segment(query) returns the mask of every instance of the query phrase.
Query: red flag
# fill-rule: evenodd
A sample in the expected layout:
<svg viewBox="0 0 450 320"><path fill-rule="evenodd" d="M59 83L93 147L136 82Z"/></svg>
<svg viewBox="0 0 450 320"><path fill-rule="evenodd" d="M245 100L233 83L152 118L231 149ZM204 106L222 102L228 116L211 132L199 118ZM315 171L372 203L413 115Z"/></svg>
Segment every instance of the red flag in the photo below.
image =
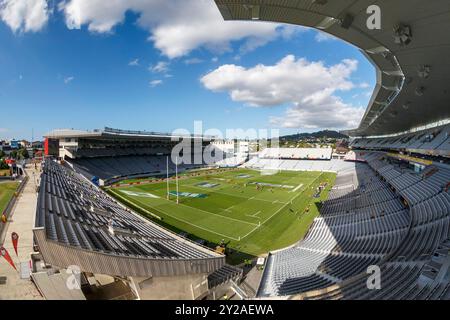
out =
<svg viewBox="0 0 450 320"><path fill-rule="evenodd" d="M13 245L16 255L17 257L18 255L18 245L19 235L15 232L14 231L11 235L11 237Z"/></svg>
<svg viewBox="0 0 450 320"><path fill-rule="evenodd" d="M11 258L8 252L4 247L0 247L0 255L4 257L11 266L17 271L17 270L14 263Z"/></svg>

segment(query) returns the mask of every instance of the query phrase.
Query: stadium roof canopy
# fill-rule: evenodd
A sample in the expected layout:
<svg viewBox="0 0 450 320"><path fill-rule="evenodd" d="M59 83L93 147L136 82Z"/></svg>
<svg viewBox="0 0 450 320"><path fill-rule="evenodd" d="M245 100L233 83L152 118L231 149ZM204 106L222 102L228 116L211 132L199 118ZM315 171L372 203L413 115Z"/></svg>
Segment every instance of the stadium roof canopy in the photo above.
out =
<svg viewBox="0 0 450 320"><path fill-rule="evenodd" d="M367 0L214 0L225 20L257 20L287 23L311 27L322 30L358 47L375 67L377 75L377 84L363 118L358 128L346 132L352 136L369 136L393 134L424 126L450 118L450 64L447 59L450 55L450 37L448 33L450 29L450 1L446 0L389 0L383 1ZM377 5L381 10L381 29L369 30L366 23L370 15L367 8L372 5Z"/></svg>
<svg viewBox="0 0 450 320"><path fill-rule="evenodd" d="M181 138L187 138L207 140L212 140L215 138L211 136L175 134L143 131L127 130L116 129L105 127L103 130L97 129L92 131L68 129L56 129L44 135L45 138L61 139L70 138L99 139L113 139L142 140L164 139Z"/></svg>

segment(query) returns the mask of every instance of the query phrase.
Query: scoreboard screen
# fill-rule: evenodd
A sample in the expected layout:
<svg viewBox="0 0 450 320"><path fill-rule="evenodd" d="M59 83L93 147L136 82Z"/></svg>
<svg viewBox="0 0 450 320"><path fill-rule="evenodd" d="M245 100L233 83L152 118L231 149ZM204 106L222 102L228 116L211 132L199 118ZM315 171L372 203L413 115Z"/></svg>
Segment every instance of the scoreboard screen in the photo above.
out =
<svg viewBox="0 0 450 320"><path fill-rule="evenodd" d="M47 156L56 156L56 158L59 154L59 141L58 139L46 138L44 148L46 157Z"/></svg>

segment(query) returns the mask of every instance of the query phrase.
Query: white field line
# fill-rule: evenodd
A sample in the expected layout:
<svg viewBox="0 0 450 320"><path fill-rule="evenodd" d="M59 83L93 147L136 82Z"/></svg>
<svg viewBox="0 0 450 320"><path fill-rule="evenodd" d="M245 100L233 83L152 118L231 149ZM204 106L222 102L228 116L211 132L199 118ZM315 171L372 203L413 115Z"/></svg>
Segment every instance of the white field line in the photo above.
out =
<svg viewBox="0 0 450 320"><path fill-rule="evenodd" d="M240 241L244 239L258 229L260 227L259 225L257 226L248 233L244 235L245 236L239 238L239 242Z"/></svg>
<svg viewBox="0 0 450 320"><path fill-rule="evenodd" d="M180 203L176 204L180 206L186 207L192 210L197 211L203 212L207 214L217 216L221 218L231 220L237 222L243 223L255 226L256 224L233 218L214 213L204 210L195 207L191 207ZM172 204L175 203L171 201L163 198L160 198L160 200L163 200ZM145 204L137 200L135 200L143 204ZM155 208L156 210L160 210L159 208ZM134 198L132 199L137 199L135 198Z"/></svg>
<svg viewBox="0 0 450 320"><path fill-rule="evenodd" d="M304 193L302 192L300 193L299 193L290 200L291 201L287 203L281 207L273 214L261 223L254 229L239 239L242 240L248 236L261 226L265 224L268 221L274 216L277 214L283 209L291 202ZM308 186L308 187L303 190L306 191L318 178L322 176L322 173L314 179Z"/></svg>
<svg viewBox="0 0 450 320"><path fill-rule="evenodd" d="M251 225L255 226L256 224L249 222L233 218L218 214L217 214L204 210L195 207L191 207L180 203L176 204L182 206L189 208L193 210L200 211L210 215L214 215L219 217L222 218L234 221ZM164 200L168 202L173 203L172 201L162 198L159 199ZM225 211L229 210L230 208L234 206L234 205L224 210ZM155 209L158 210L160 209ZM135 199L134 197L133 199Z"/></svg>
<svg viewBox="0 0 450 320"><path fill-rule="evenodd" d="M206 214L218 216L218 217L250 225L258 227L260 226L257 224L241 220L214 213L194 207L192 207L179 203L178 205L182 206L195 210L206 213ZM176 219L177 219L177 218L158 208L155 208L155 210L159 210L172 217ZM223 211L232 212L230 209L236 205L233 205L228 208L223 210ZM142 204L145 205L145 204L133 197L134 200L137 201ZM159 199L167 201L171 203L173 202L171 201L163 198ZM189 223L181 219L178 219L179 220L187 223ZM253 200L258 200L259 202L259 199L255 199ZM247 199L249 198L241 197ZM196 226L196 225L191 224L191 225ZM238 239L233 239L236 240L240 240Z"/></svg>
<svg viewBox="0 0 450 320"><path fill-rule="evenodd" d="M262 212L260 211L257 212L251 215L246 214L246 216L250 217L257 218L258 214Z"/></svg>
<svg viewBox="0 0 450 320"><path fill-rule="evenodd" d="M160 220L161 220L161 217L156 214L151 212L144 208L134 203L134 201L129 200L124 197L117 192L116 190L112 189L110 189L112 193L126 203L128 202L133 204L134 205L138 208L156 218ZM143 203L134 198L132 199L144 205Z"/></svg>
<svg viewBox="0 0 450 320"><path fill-rule="evenodd" d="M299 184L297 187L290 191L291 192L295 192L303 186L303 184Z"/></svg>
<svg viewBox="0 0 450 320"><path fill-rule="evenodd" d="M118 190L122 193L124 193L129 196L140 197L144 198L148 198L159 199L160 197L148 192L141 192L125 190L120 189Z"/></svg>
<svg viewBox="0 0 450 320"><path fill-rule="evenodd" d="M248 200L255 200L260 201L274 203L270 200L256 198L256 196L249 198L235 194L224 192L222 191L206 190L204 188L198 187L194 185L189 184L185 184L185 186L186 186L198 189L204 191L204 192L213 193L223 194L236 197L241 198ZM285 202L281 202L279 203L283 203ZM276 201L280 202L277 200L276 200Z"/></svg>
<svg viewBox="0 0 450 320"><path fill-rule="evenodd" d="M186 207L197 211L197 210L211 215L218 216L218 217L234 221L251 225L256 225L256 224L244 221L238 219L232 218L218 214L217 214L207 211L194 207L192 207L179 203L177 205ZM165 200L169 202L173 203L172 201L164 199ZM157 210L159 210L158 208Z"/></svg>
<svg viewBox="0 0 450 320"><path fill-rule="evenodd" d="M222 212L224 211L232 213L231 207L232 208L236 205L233 205L229 207L224 209Z"/></svg>
<svg viewBox="0 0 450 320"><path fill-rule="evenodd" d="M253 229L242 237L236 238L219 233L211 230L191 223L183 219L174 216L168 213L164 210L154 208L150 206L149 207L162 212L167 215L175 219L200 229L222 236L233 240L238 241L242 240L251 234L277 214L295 199L304 192L301 192L292 198L287 202L278 202L283 204L285 204L281 207L273 214L261 223L257 224L251 223L237 219L236 219L213 213L200 209L181 204L178 204L189 208L205 212L205 213L215 215L226 219L233 220L237 222L244 223L256 226ZM211 193L221 193L239 197L249 200L249 198L244 197L222 192L214 191ZM322 174L322 173L314 179L303 191L307 190ZM253 200L271 202L273 201L263 199L259 199L254 197L250 198ZM199 189L204 190L204 189L188 184L185 185ZM134 198L132 198L143 205L148 206L148 205ZM161 198L162 199L171 202L171 201ZM227 208L230 209L231 207Z"/></svg>
<svg viewBox="0 0 450 320"><path fill-rule="evenodd" d="M212 233L216 234L220 236L224 237L237 241L239 241L239 239L226 235L223 234L198 225L192 223L181 218L174 216L166 211L159 208L156 209L149 205L141 202L141 201L134 199L136 201L140 203L145 206L148 206L153 209L160 211L166 215L172 218L192 226L206 231ZM245 221L241 221L239 222L243 222ZM144 210L147 211L149 210Z"/></svg>
<svg viewBox="0 0 450 320"><path fill-rule="evenodd" d="M224 173L225 172L211 172L211 173L204 175L188 177L186 176L181 176L180 175L179 180L184 181L182 180L187 180L205 177L211 175L216 175ZM116 188L129 188L139 186L151 185L153 184L166 183L166 179L164 178L163 182L149 182L141 183L138 185L133 185L129 184L122 186ZM175 183L175 181L169 180L169 183ZM237 171L232 169L227 172ZM219 178L213 177L213 179L221 179ZM112 188L115 188L111 186L109 186ZM150 178L152 177L147 177Z"/></svg>

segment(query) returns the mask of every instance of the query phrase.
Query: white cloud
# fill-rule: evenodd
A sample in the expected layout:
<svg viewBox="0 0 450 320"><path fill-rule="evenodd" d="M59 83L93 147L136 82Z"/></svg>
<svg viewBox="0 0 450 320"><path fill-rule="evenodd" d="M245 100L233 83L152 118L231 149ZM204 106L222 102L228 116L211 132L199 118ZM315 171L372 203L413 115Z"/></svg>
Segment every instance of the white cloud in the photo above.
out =
<svg viewBox="0 0 450 320"><path fill-rule="evenodd" d="M186 55L193 50L200 47L204 47L214 52L222 52L230 50L230 42L243 39L247 39L240 51L246 52L264 44L279 37L291 37L295 31L301 29L290 26L271 23L256 23L249 21L224 21L214 1L208 0L130 0L126 1L114 0L109 1L99 0L68 0L59 6L64 13L67 26L72 29L78 29L85 24L90 31L101 33L112 32L114 27L123 22L127 11L131 11L139 14L138 25L150 32L149 40L153 41L156 48L160 50L164 55L172 59Z"/></svg>
<svg viewBox="0 0 450 320"><path fill-rule="evenodd" d="M72 76L68 76L70 77L65 77L64 79L64 83L67 84L68 84L74 80L75 78Z"/></svg>
<svg viewBox="0 0 450 320"><path fill-rule="evenodd" d="M290 107L283 116L270 118L271 124L281 127L288 128L321 129L350 129L357 128L363 116L365 111L363 107L355 107L345 103L338 97L326 94L322 97L317 97L317 99L312 99L304 101L301 105Z"/></svg>
<svg viewBox="0 0 450 320"><path fill-rule="evenodd" d="M215 56L216 57L214 57L210 60L215 63L219 61L219 58Z"/></svg>
<svg viewBox="0 0 450 320"><path fill-rule="evenodd" d="M10 27L15 32L26 32L30 31L35 32L40 30L47 24L49 13L48 4L46 0L0 0L0 19Z"/></svg>
<svg viewBox="0 0 450 320"><path fill-rule="evenodd" d="M150 81L149 86L150 84L150 88L151 86L152 88L160 85L164 82L163 81L159 79L155 80Z"/></svg>
<svg viewBox="0 0 450 320"><path fill-rule="evenodd" d="M359 88L361 88L365 89L370 87L370 85L366 82L362 82L364 83L359 84Z"/></svg>
<svg viewBox="0 0 450 320"><path fill-rule="evenodd" d="M169 63L164 61L161 61L156 64L157 65L152 65L149 67L149 71L156 73L167 73L169 70Z"/></svg>
<svg viewBox="0 0 450 320"><path fill-rule="evenodd" d="M335 95L337 91L347 91L355 87L350 78L351 74L357 70L358 61L347 59L336 65L327 66L322 62L311 62L305 59L297 59L292 55L288 55L274 65L268 66L260 64L250 68L246 68L232 64L219 67L201 78L201 82L207 89L217 92L228 92L232 100L244 103L254 107L268 107L289 104L290 106L284 116L272 118L270 123L285 127L320 128L343 128L352 127L358 124L364 112L363 108L356 108L343 102L339 97Z"/></svg>
<svg viewBox="0 0 450 320"><path fill-rule="evenodd" d="M5 128L0 128L0 133L5 133L9 131L9 129Z"/></svg>
<svg viewBox="0 0 450 320"><path fill-rule="evenodd" d="M199 64L203 62L203 60L198 58L192 58L184 60L184 63L188 65L195 64Z"/></svg>
<svg viewBox="0 0 450 320"><path fill-rule="evenodd" d="M137 58L133 60L132 60L127 64L130 66L139 66L139 59Z"/></svg>
<svg viewBox="0 0 450 320"><path fill-rule="evenodd" d="M315 40L318 42L322 42L335 40L339 39L337 38L332 35L321 31L317 31L315 36Z"/></svg>

